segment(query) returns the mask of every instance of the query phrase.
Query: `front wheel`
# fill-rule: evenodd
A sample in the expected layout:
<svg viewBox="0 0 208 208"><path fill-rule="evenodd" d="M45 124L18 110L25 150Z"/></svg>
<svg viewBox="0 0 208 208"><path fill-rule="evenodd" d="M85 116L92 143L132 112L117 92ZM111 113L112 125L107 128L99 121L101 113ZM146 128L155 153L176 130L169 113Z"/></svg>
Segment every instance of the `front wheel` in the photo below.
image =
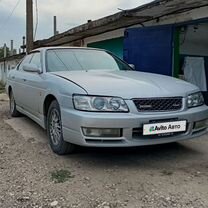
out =
<svg viewBox="0 0 208 208"><path fill-rule="evenodd" d="M63 155L68 154L74 152L75 148L75 145L72 144L65 141L64 142L63 136L62 125L60 108L58 103L57 101L53 101L50 106L48 111L47 118L47 134L49 139L50 145L52 149L55 153L59 155Z"/></svg>

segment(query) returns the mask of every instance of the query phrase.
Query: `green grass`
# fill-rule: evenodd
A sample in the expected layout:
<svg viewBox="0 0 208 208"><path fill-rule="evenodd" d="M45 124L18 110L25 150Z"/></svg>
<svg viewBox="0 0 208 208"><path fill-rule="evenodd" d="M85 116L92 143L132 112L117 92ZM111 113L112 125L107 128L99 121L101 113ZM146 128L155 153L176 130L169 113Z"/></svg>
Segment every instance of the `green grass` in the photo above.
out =
<svg viewBox="0 0 208 208"><path fill-rule="evenodd" d="M70 171L61 169L62 170L56 170L50 173L51 175L51 180L55 183L63 183L67 181L72 178L74 178L74 177L71 173Z"/></svg>
<svg viewBox="0 0 208 208"><path fill-rule="evenodd" d="M0 94L5 92L5 87L0 81Z"/></svg>
<svg viewBox="0 0 208 208"><path fill-rule="evenodd" d="M173 175L173 172L168 170L164 170L160 172L163 174L161 175L168 176Z"/></svg>

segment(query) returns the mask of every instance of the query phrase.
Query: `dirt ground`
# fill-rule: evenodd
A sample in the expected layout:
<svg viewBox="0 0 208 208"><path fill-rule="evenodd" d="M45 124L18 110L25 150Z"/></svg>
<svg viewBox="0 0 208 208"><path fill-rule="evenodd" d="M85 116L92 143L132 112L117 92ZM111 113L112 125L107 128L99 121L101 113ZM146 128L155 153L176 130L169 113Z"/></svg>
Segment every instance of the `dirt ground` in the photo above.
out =
<svg viewBox="0 0 208 208"><path fill-rule="evenodd" d="M50 150L45 133L42 129L29 119L25 117L13 119L9 118L8 107L8 101L6 95L0 95L0 208L46 208L50 207L65 208L134 208L138 207L143 208L204 208L208 208L208 137L206 136L196 140L166 145L125 149L104 149L80 148L76 154L65 156L57 156Z"/></svg>

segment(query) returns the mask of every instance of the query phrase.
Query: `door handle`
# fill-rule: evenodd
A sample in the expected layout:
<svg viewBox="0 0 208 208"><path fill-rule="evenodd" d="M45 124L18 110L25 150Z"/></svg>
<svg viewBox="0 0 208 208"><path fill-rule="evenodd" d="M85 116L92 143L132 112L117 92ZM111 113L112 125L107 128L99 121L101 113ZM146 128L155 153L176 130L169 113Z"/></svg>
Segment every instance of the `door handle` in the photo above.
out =
<svg viewBox="0 0 208 208"><path fill-rule="evenodd" d="M15 76L10 77L13 79L15 79Z"/></svg>
<svg viewBox="0 0 208 208"><path fill-rule="evenodd" d="M25 82L28 80L24 79L22 80Z"/></svg>

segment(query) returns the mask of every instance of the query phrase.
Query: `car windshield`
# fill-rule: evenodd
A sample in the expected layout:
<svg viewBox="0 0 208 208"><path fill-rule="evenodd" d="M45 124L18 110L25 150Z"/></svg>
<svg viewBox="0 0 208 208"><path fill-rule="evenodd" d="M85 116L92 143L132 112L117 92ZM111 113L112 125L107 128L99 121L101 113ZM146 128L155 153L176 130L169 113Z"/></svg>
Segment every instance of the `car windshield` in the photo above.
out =
<svg viewBox="0 0 208 208"><path fill-rule="evenodd" d="M132 70L132 68L118 58L104 51L89 49L51 49L47 51L46 58L46 62L47 72L68 71L79 71L98 70L96 71L103 70L115 71L122 70Z"/></svg>

